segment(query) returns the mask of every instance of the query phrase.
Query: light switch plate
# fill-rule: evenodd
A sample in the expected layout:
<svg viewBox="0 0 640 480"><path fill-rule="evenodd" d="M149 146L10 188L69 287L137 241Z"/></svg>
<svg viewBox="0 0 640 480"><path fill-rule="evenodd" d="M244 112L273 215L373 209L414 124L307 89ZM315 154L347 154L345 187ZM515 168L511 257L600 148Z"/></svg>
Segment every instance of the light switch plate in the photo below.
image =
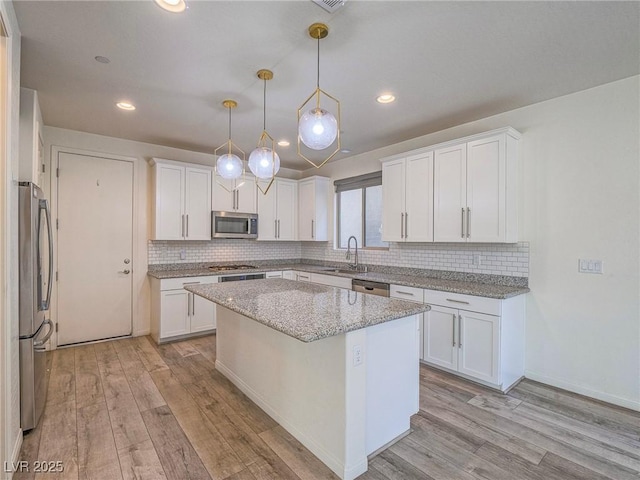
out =
<svg viewBox="0 0 640 480"><path fill-rule="evenodd" d="M579 273L603 274L603 264L602 260L596 259L579 259L578 264L578 269Z"/></svg>

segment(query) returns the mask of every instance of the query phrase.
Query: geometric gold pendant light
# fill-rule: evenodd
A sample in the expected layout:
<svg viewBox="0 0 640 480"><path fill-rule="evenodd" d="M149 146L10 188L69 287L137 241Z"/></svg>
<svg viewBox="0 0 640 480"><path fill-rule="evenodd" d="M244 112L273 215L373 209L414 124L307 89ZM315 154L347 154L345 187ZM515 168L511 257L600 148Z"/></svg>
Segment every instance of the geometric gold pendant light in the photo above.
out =
<svg viewBox="0 0 640 480"><path fill-rule="evenodd" d="M309 35L317 41L317 83L316 88L302 104L298 109L298 127L297 150L298 155L317 168L321 167L340 151L341 146L340 137L341 118L340 113L340 101L320 88L320 39L325 38L329 31L327 25L320 23L314 23L308 28ZM301 144L314 151L319 151L328 149L335 144L335 149L326 157L318 163L312 160L303 152ZM332 109L337 115L331 114ZM331 108L326 107L331 104Z"/></svg>
<svg viewBox="0 0 640 480"><path fill-rule="evenodd" d="M237 108L237 102L233 100L227 99L222 102L222 105L229 110L229 134L228 141L219 147L215 149L214 154L217 155L219 151L224 149L226 152L219 156L216 162L215 169L215 178L217 183L230 193L245 184L245 166L244 168L245 153L238 147L233 142L231 138L231 109ZM240 153L242 159L235 153ZM241 182L237 181L242 177ZM230 183L230 188L226 185Z"/></svg>
<svg viewBox="0 0 640 480"><path fill-rule="evenodd" d="M266 89L267 81L273 79L273 72L266 69L262 69L257 72L257 76L263 81L263 129L256 148L250 154L248 164L251 171L254 174L257 188L262 194L266 195L273 183L280 168L280 159L275 149L275 141L271 135L266 131Z"/></svg>

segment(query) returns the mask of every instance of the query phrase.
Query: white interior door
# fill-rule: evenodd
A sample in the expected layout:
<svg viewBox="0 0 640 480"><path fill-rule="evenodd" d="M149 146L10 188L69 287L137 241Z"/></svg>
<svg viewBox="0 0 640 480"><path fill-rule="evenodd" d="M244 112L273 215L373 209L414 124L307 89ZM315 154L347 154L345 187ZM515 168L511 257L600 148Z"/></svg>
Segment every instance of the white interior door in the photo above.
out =
<svg viewBox="0 0 640 480"><path fill-rule="evenodd" d="M60 153L58 160L59 175L58 180L58 280L57 297L58 345L63 345L128 335L132 332L132 288L133 188L133 162L66 153Z"/></svg>

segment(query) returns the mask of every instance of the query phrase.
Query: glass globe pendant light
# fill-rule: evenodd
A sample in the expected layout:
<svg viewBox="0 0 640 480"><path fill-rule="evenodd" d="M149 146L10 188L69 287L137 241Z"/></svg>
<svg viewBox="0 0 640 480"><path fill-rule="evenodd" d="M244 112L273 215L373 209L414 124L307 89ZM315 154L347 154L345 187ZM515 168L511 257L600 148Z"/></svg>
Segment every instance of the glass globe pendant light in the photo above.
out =
<svg viewBox="0 0 640 480"><path fill-rule="evenodd" d="M273 71L262 69L257 72L257 76L264 81L263 98L263 131L259 139L257 147L250 153L248 164L251 171L256 176L256 184L259 189L265 196L273 183L276 175L280 168L280 159L275 149L275 141L266 130L266 83L273 78ZM264 189L260 184L260 180L268 182Z"/></svg>
<svg viewBox="0 0 640 480"><path fill-rule="evenodd" d="M327 37L329 31L327 25L320 23L314 23L308 29L309 35L317 41L317 85L315 90L303 103L298 109L298 155L317 168L321 167L340 151L340 101L320 88L320 39ZM319 164L308 158L301 149L301 144L314 151L324 150L330 147L336 142L336 149ZM323 96L336 104L337 119L329 110L321 107L321 100Z"/></svg>
<svg viewBox="0 0 640 480"><path fill-rule="evenodd" d="M237 107L237 102L227 99L222 102L222 105L229 110L229 134L228 141L213 152L216 156L223 149L227 151L218 157L215 167L216 182L226 190L230 192L237 189L245 183L244 179L238 184L238 179L245 176L244 160L245 156L244 152L233 143L231 137L231 109ZM224 181L219 179L232 181L231 188L227 187ZM242 158L235 154L234 149L241 154Z"/></svg>

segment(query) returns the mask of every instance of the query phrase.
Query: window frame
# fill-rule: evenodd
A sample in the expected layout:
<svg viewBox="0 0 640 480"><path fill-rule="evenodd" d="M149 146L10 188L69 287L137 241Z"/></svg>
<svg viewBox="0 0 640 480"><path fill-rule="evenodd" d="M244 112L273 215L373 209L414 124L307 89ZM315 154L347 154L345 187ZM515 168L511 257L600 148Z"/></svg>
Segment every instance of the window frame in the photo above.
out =
<svg viewBox="0 0 640 480"><path fill-rule="evenodd" d="M382 171L380 171L334 181L335 191L335 202L336 208L334 217L335 219L335 241L334 245L336 250L345 250L348 248L341 245L341 216L341 193L348 191L361 190L362 200L362 219L360 227L360 234L363 245L357 247L362 250L376 250L389 251L389 241L386 246L368 246L365 244L366 240L366 221L367 217L366 212L366 189L369 187L382 186Z"/></svg>

